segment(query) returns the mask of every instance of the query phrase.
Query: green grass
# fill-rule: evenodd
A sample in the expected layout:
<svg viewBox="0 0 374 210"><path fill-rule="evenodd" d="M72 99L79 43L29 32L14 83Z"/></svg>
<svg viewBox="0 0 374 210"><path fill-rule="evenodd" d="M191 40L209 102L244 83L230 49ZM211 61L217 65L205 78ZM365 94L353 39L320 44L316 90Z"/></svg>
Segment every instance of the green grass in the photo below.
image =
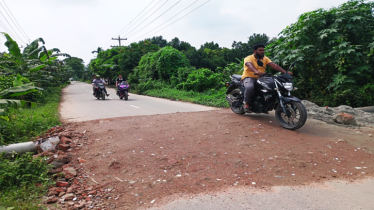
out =
<svg viewBox="0 0 374 210"><path fill-rule="evenodd" d="M164 88L160 89L154 89L146 91L142 94L161 98L164 98L181 101L190 102L203 105L217 107L229 107L228 103L225 99L225 93L226 89L224 88L220 90L212 90L206 91L202 93L197 92L189 91L178 90L173 88Z"/></svg>
<svg viewBox="0 0 374 210"><path fill-rule="evenodd" d="M0 141L0 145L5 144L10 144L15 143L26 142L31 140L52 127L60 124L58 112L59 102L60 102L61 88L59 87L52 88L48 88L45 99L43 99L44 103L38 104L37 108L24 108L20 109L12 108L8 109L5 116L0 119L0 133L3 141Z"/></svg>
<svg viewBox="0 0 374 210"><path fill-rule="evenodd" d="M42 158L33 158L32 153L28 153L21 156L13 156L10 160L0 155L0 209L14 208L14 210L36 210L41 209L39 205L41 202L41 197L46 194L48 187L53 183L47 174L50 167Z"/></svg>
<svg viewBox="0 0 374 210"><path fill-rule="evenodd" d="M45 196L48 188L52 183L47 173L51 167L41 158L34 159L31 153L10 159L3 158L0 154L0 210L14 207L14 210L37 210L42 209L40 206L42 196ZM50 87L41 92L36 93L27 97L32 98L39 102L36 108L25 108L20 109L12 108L8 109L5 116L1 116L0 121L0 130L1 138L0 145L5 144L17 143L29 141L56 125L60 125L58 110L62 87Z"/></svg>

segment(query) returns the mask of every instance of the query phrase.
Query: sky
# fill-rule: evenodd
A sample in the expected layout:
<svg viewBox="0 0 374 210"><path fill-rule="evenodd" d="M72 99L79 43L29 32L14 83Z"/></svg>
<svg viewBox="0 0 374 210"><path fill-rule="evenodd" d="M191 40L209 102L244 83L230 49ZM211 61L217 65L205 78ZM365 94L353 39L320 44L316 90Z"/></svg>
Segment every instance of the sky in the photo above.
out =
<svg viewBox="0 0 374 210"><path fill-rule="evenodd" d="M233 41L239 41L246 42L253 33L264 33L271 37L277 37L282 30L296 21L301 14L321 8L327 9L339 6L348 0L269 0L265 1L243 0L0 0L0 31L10 33L18 40L19 45L24 47L27 43L40 37L44 39L46 49L58 48L63 52L83 59L86 65L97 55L91 53L99 47L107 49L112 45L118 45L118 41L110 39L120 36L128 40L123 40L120 44L125 45L156 36L160 36L169 41L177 36L181 41L185 41L198 48L204 43L213 41L223 47L231 48ZM0 52L6 51L4 36L0 35ZM15 19L8 17L12 15Z"/></svg>

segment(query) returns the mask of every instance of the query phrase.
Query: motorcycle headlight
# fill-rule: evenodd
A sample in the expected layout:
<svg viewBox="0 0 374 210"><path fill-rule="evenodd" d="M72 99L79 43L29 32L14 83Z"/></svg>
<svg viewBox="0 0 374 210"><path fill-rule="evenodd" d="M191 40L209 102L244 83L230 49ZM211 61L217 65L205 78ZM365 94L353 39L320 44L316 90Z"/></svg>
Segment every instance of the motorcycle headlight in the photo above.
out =
<svg viewBox="0 0 374 210"><path fill-rule="evenodd" d="M293 90L293 84L291 83L283 83L283 86L286 90L291 91Z"/></svg>

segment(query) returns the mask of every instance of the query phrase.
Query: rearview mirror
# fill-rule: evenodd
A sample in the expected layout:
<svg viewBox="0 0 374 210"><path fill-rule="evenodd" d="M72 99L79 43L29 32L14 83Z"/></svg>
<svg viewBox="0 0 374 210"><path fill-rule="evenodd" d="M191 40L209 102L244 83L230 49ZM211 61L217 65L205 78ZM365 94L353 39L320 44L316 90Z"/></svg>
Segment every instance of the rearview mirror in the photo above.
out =
<svg viewBox="0 0 374 210"><path fill-rule="evenodd" d="M257 61L258 66L263 67L263 63L259 58Z"/></svg>

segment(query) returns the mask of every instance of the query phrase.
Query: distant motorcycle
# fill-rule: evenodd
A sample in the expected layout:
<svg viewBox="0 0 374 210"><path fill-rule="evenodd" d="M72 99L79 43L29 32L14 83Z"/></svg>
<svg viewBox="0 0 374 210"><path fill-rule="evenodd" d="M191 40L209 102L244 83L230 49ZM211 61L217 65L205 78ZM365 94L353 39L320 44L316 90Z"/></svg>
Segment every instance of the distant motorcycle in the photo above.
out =
<svg viewBox="0 0 374 210"><path fill-rule="evenodd" d="M268 111L275 110L276 120L284 129L295 130L301 128L305 123L307 119L307 112L305 107L298 98L291 96L291 91L294 89L291 75L287 73L274 76L270 74L264 74L263 76L259 77L255 86L255 91L251 99L251 111L255 113L268 113ZM235 75L230 76L232 82L227 82L226 86L228 87L226 99L228 101L233 112L237 114L243 114L245 113L243 105L245 89L241 81L241 75ZM263 66L262 61L258 60L257 62L259 66ZM291 65L290 69L292 69L296 62Z"/></svg>
<svg viewBox="0 0 374 210"><path fill-rule="evenodd" d="M96 97L98 99L102 98L102 100L105 100L105 95L106 97L105 90L105 84L103 83L99 83L99 85L95 86L94 93L94 97Z"/></svg>
<svg viewBox="0 0 374 210"><path fill-rule="evenodd" d="M125 98L123 99L128 100L128 92L130 85L125 81L123 81L119 84L118 85L117 95L118 95L120 99L121 99Z"/></svg>

